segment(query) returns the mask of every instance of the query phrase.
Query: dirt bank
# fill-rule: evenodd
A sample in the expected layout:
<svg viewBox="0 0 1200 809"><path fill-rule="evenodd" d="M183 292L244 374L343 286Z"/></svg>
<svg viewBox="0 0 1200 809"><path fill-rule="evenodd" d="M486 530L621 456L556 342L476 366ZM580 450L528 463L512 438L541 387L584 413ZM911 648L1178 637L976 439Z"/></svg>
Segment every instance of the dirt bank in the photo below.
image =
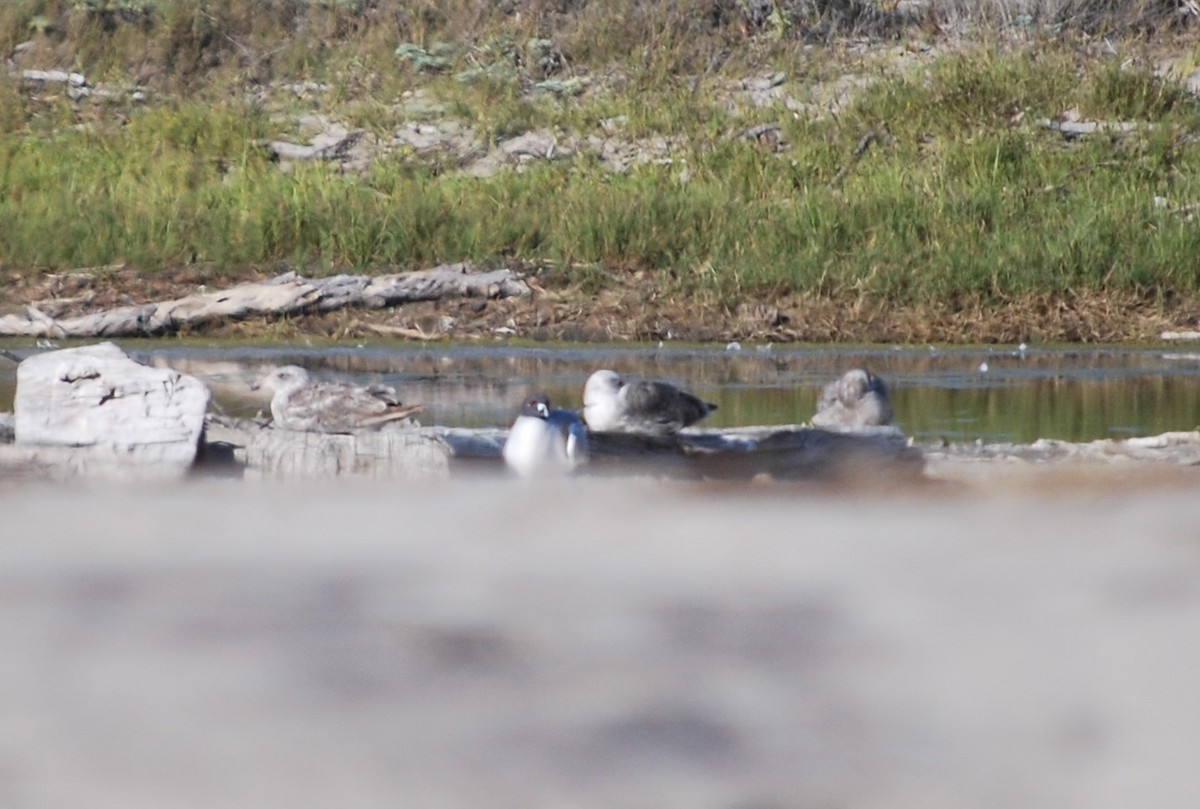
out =
<svg viewBox="0 0 1200 809"><path fill-rule="evenodd" d="M349 309L279 318L260 318L204 325L192 334L220 337L296 339L306 337L345 339L386 336L422 340L525 339L595 341L734 341L884 343L1016 343L1023 342L1142 343L1159 340L1164 331L1194 330L1200 322L1200 300L1189 298L1142 298L1135 295L1084 293L1029 295L996 306L967 298L906 306L863 298L835 299L791 292L721 297L708 292L693 293L649 272L609 272L603 285L581 283L555 268L516 267L530 284L532 295L499 300L451 299L378 310ZM271 277L277 270L232 272L204 266L192 266L149 274L121 268L94 269L68 273L29 272L9 274L0 313L22 311L31 304L54 319L86 314L109 308L177 298Z"/></svg>

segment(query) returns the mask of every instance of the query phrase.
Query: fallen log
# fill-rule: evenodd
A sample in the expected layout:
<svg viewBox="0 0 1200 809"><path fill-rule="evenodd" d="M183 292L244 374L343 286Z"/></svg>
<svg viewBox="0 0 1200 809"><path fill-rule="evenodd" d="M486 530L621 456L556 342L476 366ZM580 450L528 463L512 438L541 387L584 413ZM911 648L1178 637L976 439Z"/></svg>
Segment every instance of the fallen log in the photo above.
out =
<svg viewBox="0 0 1200 809"><path fill-rule="evenodd" d="M505 433L501 430L462 430L434 427L393 427L347 434L329 434L278 429L254 421L209 416L205 448L198 468L202 472L231 473L250 479L304 479L350 476L362 478L389 478L401 480L436 480L450 477L452 463L456 458L468 462L481 459L497 461Z"/></svg>
<svg viewBox="0 0 1200 809"><path fill-rule="evenodd" d="M1117 133L1121 134L1138 131L1149 131L1156 128L1154 123L1118 121L1111 122L1099 121L1060 121L1048 119L1038 119L1036 123L1040 127L1060 132L1065 138L1075 138L1096 133Z"/></svg>
<svg viewBox="0 0 1200 809"><path fill-rule="evenodd" d="M584 475L646 475L680 479L745 480L760 476L778 480L829 479L847 476L920 476L923 466L922 452L910 446L905 435L891 427L846 434L802 427L736 429L732 430L690 431L667 437L626 434L592 433L590 462L578 471ZM504 472L500 453L507 434L505 430L428 427L400 427L342 435L277 430L254 421L209 416L207 431L207 455L199 466L218 473L233 471L246 477L291 479L347 476L417 480L442 479L464 470Z"/></svg>
<svg viewBox="0 0 1200 809"><path fill-rule="evenodd" d="M1167 432L1156 435L1114 439L1100 439L1078 443L1053 439L1038 439L1029 444L996 443L988 444L951 444L926 450L928 459L942 464L987 462L991 463L1066 464L1079 465L1126 464L1137 462L1181 466L1200 466L1200 430Z"/></svg>
<svg viewBox="0 0 1200 809"><path fill-rule="evenodd" d="M82 87L87 85L87 79L83 74L61 70L50 70L26 69L21 72L21 78L25 81L43 83L61 83L68 84L74 87Z"/></svg>
<svg viewBox="0 0 1200 809"><path fill-rule="evenodd" d="M527 295L530 289L519 276L507 269L479 272L460 262L427 270L377 276L341 275L311 280L290 272L267 281L243 284L224 291L199 293L169 301L127 306L58 320L31 306L24 315L9 314L0 318L0 335L56 339L129 336L151 336L222 320L242 319L255 316L277 316L316 311L328 311L345 307L380 308L406 303L455 297L501 298Z"/></svg>

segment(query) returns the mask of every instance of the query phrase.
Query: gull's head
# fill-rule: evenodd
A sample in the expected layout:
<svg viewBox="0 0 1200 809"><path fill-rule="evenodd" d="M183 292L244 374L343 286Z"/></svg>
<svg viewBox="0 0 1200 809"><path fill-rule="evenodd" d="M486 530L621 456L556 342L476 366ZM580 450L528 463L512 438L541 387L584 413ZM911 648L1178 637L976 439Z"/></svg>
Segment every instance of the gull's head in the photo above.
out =
<svg viewBox="0 0 1200 809"><path fill-rule="evenodd" d="M615 396L624 384L623 379L615 371L604 369L595 372L590 376L585 385L583 397L585 406L589 403Z"/></svg>
<svg viewBox="0 0 1200 809"><path fill-rule="evenodd" d="M290 365L276 368L260 379L252 388L257 389L261 388L276 393L289 393L309 384L311 378L306 370L300 366Z"/></svg>
<svg viewBox="0 0 1200 809"><path fill-rule="evenodd" d="M849 403L864 399L870 392L886 397L887 391L882 379L864 368L857 368L846 372L841 381L842 398Z"/></svg>
<svg viewBox="0 0 1200 809"><path fill-rule="evenodd" d="M545 419L549 418L550 412L550 401L547 395L543 393L539 393L528 398L523 404L521 415Z"/></svg>

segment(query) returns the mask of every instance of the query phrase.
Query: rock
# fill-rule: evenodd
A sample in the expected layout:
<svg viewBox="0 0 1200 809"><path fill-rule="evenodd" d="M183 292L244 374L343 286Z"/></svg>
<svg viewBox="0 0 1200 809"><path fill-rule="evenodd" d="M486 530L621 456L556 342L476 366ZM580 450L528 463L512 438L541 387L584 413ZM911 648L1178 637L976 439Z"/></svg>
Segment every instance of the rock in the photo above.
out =
<svg viewBox="0 0 1200 809"><path fill-rule="evenodd" d="M209 396L208 388L198 380L169 369L147 367L129 358L117 345L106 343L47 352L24 359L17 368L17 386L14 406L16 448L26 454L30 462L37 463L44 457L57 464L64 459L72 471L162 476L183 475L194 463L202 433ZM37 452L36 448L69 448L69 452Z"/></svg>
<svg viewBox="0 0 1200 809"><path fill-rule="evenodd" d="M393 135L391 146L410 150L418 155L427 156L443 153L451 155L458 160L464 160L481 150L480 140L473 130L452 119L435 123L411 121L404 123Z"/></svg>

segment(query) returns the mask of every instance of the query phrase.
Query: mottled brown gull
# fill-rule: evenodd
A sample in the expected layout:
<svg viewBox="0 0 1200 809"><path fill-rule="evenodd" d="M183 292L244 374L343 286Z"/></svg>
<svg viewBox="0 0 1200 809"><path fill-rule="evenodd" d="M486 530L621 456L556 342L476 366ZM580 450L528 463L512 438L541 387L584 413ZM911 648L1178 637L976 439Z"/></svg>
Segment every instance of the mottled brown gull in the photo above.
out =
<svg viewBox="0 0 1200 809"><path fill-rule="evenodd" d="M303 367L285 366L270 372L257 386L274 392L270 407L275 427L289 430L328 433L349 433L357 430L378 428L385 424L408 419L423 409L420 405L401 404L393 387L382 385L362 386L343 383L314 381Z"/></svg>
<svg viewBox="0 0 1200 809"><path fill-rule="evenodd" d="M696 423L718 407L714 404L708 403L665 382L655 381L627 381L614 371L605 369L594 372L585 383L583 417L589 429L596 432L629 432L659 434L669 434Z"/></svg>
<svg viewBox="0 0 1200 809"><path fill-rule="evenodd" d="M573 411L551 407L548 395L536 394L525 402L506 439L502 453L508 467L523 477L530 477L568 473L587 460L589 450L587 430L577 414Z"/></svg>
<svg viewBox="0 0 1200 809"><path fill-rule="evenodd" d="M885 384L880 377L862 368L855 368L842 375L839 379L829 383L823 389L812 422L813 426L828 430L849 431L891 424L893 416Z"/></svg>

